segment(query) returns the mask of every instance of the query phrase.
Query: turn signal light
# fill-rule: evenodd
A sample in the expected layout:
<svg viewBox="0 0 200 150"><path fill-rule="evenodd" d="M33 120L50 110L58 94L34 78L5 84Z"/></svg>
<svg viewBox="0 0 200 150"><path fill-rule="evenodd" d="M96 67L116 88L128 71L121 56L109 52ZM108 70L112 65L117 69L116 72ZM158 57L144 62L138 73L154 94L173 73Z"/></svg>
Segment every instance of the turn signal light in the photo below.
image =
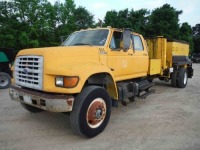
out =
<svg viewBox="0 0 200 150"><path fill-rule="evenodd" d="M74 87L78 84L79 78L77 77L64 77L64 87L69 87L70 88Z"/></svg>

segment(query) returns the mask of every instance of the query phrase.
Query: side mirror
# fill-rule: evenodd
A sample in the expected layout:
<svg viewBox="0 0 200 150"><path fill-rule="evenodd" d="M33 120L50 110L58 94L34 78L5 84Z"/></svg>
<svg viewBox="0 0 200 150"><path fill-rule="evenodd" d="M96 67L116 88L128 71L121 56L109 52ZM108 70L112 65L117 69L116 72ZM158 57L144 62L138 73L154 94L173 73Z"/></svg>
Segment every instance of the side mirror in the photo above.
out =
<svg viewBox="0 0 200 150"><path fill-rule="evenodd" d="M131 31L130 30L126 30L126 28L123 32L123 48L124 52L127 52L129 50L131 42Z"/></svg>

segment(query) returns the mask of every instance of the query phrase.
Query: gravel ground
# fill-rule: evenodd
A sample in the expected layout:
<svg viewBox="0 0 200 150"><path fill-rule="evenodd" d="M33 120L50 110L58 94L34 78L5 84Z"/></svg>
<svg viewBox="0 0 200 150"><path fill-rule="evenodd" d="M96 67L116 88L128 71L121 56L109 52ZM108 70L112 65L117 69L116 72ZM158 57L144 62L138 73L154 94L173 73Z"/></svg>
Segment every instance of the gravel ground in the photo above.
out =
<svg viewBox="0 0 200 150"><path fill-rule="evenodd" d="M194 74L193 79L189 79L187 87L183 89L171 88L170 83L155 81L156 85L154 88L156 91L145 99L136 99L136 101L126 106L119 106L119 108L113 108L111 118L109 123L105 130L101 134L94 138L88 139L74 135L70 127L69 116L61 113L41 112L43 113L32 114L23 109L19 103L11 100L8 95L8 90L0 90L0 149L17 150L30 150L35 149L40 150L83 149L119 149L154 150L200 150L200 68L200 64L193 64Z"/></svg>

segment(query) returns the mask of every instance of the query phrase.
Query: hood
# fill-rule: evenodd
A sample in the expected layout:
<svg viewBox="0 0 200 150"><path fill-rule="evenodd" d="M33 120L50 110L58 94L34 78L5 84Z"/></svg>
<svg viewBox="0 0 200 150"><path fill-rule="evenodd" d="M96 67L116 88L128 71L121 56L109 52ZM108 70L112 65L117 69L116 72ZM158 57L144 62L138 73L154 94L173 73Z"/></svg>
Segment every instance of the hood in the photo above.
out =
<svg viewBox="0 0 200 150"><path fill-rule="evenodd" d="M23 50L18 53L18 56L28 55L43 56L44 60L44 66L46 69L44 70L48 71L46 73L54 71L59 68L61 67L67 69L72 68L76 66L78 66L89 63L99 63L99 55L98 53L99 47L87 46L68 46L64 47L53 47L41 48L27 49Z"/></svg>
<svg viewBox="0 0 200 150"><path fill-rule="evenodd" d="M53 47L39 48L27 49L20 51L21 52L17 55L38 55L46 57L48 56L48 57L52 55L59 57L63 57L76 56L86 56L90 55L95 56L93 55L98 55L98 47L86 46L68 46L64 47Z"/></svg>

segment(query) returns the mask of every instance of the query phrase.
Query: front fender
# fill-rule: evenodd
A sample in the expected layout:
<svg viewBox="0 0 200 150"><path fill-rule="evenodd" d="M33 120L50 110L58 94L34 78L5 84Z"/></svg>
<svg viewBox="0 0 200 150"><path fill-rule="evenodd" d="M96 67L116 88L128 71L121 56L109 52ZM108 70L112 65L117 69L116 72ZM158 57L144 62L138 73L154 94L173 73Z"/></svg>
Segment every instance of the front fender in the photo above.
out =
<svg viewBox="0 0 200 150"><path fill-rule="evenodd" d="M60 93L72 93L70 94L76 93L80 93L85 83L89 77L95 74L101 73L105 73L109 75L110 76L109 78L110 82L112 79L113 88L112 90L114 94L111 94L116 98L117 98L116 83L113 76L111 71L108 67L96 62L76 62L78 63L73 62L75 63L70 63L66 64L58 65L54 67L44 67L46 68L44 72L44 85L48 85L46 86L44 86L44 90L47 91L55 92ZM72 88L69 88L55 87L55 83L53 87L48 84L50 84L50 80L53 78L54 81L52 82L55 82L55 76L78 76L79 78L79 82L76 87Z"/></svg>

